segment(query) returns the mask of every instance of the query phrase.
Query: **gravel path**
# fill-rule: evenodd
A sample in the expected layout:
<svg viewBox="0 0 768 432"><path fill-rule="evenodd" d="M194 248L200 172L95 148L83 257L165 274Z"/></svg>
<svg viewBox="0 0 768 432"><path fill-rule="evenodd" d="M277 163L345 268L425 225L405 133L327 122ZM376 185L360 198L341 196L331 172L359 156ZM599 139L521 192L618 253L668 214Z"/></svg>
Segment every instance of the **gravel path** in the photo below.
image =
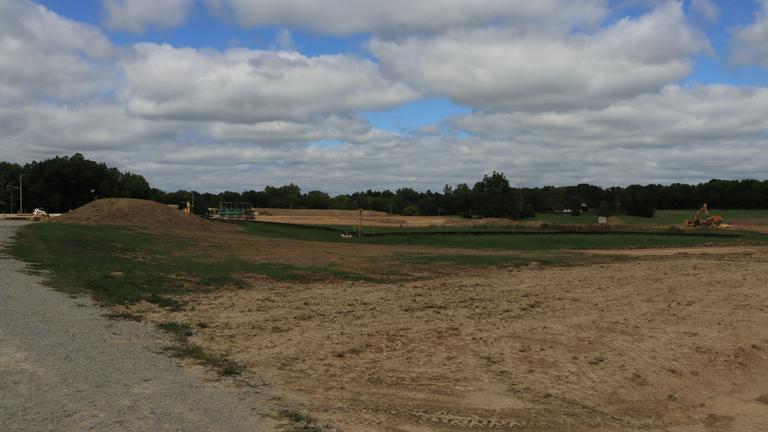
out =
<svg viewBox="0 0 768 432"><path fill-rule="evenodd" d="M103 310L84 298L73 299L42 285L39 278L25 273L23 263L0 254L0 430L8 431L273 431L272 423L262 416L264 410L257 407L257 391L206 384L185 372L176 361L160 353L163 345L168 343L167 337L146 324L109 320L102 317ZM22 223L3 221L0 225L0 250Z"/></svg>

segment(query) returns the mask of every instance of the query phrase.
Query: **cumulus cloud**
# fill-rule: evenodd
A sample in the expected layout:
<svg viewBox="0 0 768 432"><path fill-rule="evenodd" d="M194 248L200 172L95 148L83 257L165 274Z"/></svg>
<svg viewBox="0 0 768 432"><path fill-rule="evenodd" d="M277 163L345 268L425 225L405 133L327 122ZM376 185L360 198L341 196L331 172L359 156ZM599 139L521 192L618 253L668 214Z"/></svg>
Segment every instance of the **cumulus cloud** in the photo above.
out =
<svg viewBox="0 0 768 432"><path fill-rule="evenodd" d="M150 26L159 27L175 27L183 23L193 4L193 0L101 0L107 16L105 24L109 28L136 33L143 32L145 28Z"/></svg>
<svg viewBox="0 0 768 432"><path fill-rule="evenodd" d="M314 17L303 29L333 33L376 32L370 47L383 64L353 55L308 56L297 52L241 49L215 50L143 44L116 49L98 29L62 17L28 1L0 0L0 152L5 160L22 161L81 151L88 157L145 175L155 185L164 189L239 190L295 182L307 189L321 189L336 193L372 188L439 189L445 183L472 182L493 169L505 172L512 182L535 185L585 183L616 184L705 180L709 178L764 177L768 158L767 146L768 89L727 86L684 87L670 84L690 72L689 56L709 46L686 22L680 3L655 2L658 8L643 17L623 19L601 30L585 27L604 16L604 2L487 0L467 1L384 2L247 2L272 23L299 24ZM422 127L423 133L399 134L378 129L361 116L360 111L389 109L424 94L445 95L476 110L449 123ZM276 39L288 50L291 42L288 30ZM354 20L336 19L342 3ZM398 28L414 32L410 37L391 33ZM548 26L555 22L565 23L559 32ZM232 9L237 0L217 0ZM751 29L765 20L763 11Z"/></svg>
<svg viewBox="0 0 768 432"><path fill-rule="evenodd" d="M471 0L388 0L358 0L354 1L340 0L266 0L262 1L240 0L206 0L212 9L222 14L230 16L244 25L251 26L280 25L303 29L321 33L337 35L359 33L392 33L404 31L434 31L459 26L483 26L490 22L530 26L534 25L551 27L592 26L601 21L607 13L606 0Z"/></svg>
<svg viewBox="0 0 768 432"><path fill-rule="evenodd" d="M760 0L761 10L756 14L754 23L747 26L737 29L733 37L733 60L740 65L760 65L768 67L768 0Z"/></svg>
<svg viewBox="0 0 768 432"><path fill-rule="evenodd" d="M31 100L52 99L71 101L97 94L108 89L113 78L114 69L106 61L112 58L114 49L109 40L96 28L62 17L40 5L25 1L0 0L0 97L0 104L27 102Z"/></svg>
<svg viewBox="0 0 768 432"><path fill-rule="evenodd" d="M192 148L180 146L177 152L161 152L152 160L155 168L144 165L140 171L161 184L175 186L173 172L187 172L186 179L203 184L214 190L260 188L267 184L297 183L306 189L319 189L339 193L371 188L399 188L405 185L423 190L440 190L442 185L478 181L482 174L497 170L505 172L513 183L524 183L530 185L592 183L605 185L704 181L713 177L726 178L763 177L768 155L761 151L768 143L765 137L754 136L749 139L727 138L717 141L679 145L634 148L623 146L603 146L571 141L555 145L543 145L521 136L511 136L495 139L476 136L399 136L390 134L362 145L346 144L335 146L309 145L291 145L268 147L236 143L225 145L200 145Z"/></svg>
<svg viewBox="0 0 768 432"><path fill-rule="evenodd" d="M29 143L38 148L56 149L60 151L107 150L122 150L131 151L139 145L151 146L160 142L175 139L180 131L179 125L171 122L152 122L128 116L122 106L109 103L89 103L75 106L40 104L13 109L0 109L0 126L7 119L24 119L18 128L6 138Z"/></svg>
<svg viewBox="0 0 768 432"><path fill-rule="evenodd" d="M259 51L246 49L234 49L226 51L200 50L189 48L175 48L168 45L142 44L136 46L138 56L124 65L126 84L123 94L130 112L144 117L195 121L217 121L233 123L248 123L291 120L304 120L320 115L340 114L357 110L371 110L387 108L415 99L418 95L406 85L389 80L382 76L376 64L369 60L345 55L308 57L296 52Z"/></svg>
<svg viewBox="0 0 768 432"><path fill-rule="evenodd" d="M689 56L709 48L707 41L687 24L681 4L670 2L637 19L626 18L609 27L592 34L580 34L555 37L551 35L500 28L455 31L428 37L412 37L402 40L372 39L370 50L380 59L383 69L393 76L429 93L448 96L454 101L481 109L498 110L566 108L605 104L615 100L658 89L668 83L685 77L691 70Z"/></svg>
<svg viewBox="0 0 768 432"><path fill-rule="evenodd" d="M728 178L763 177L768 158L765 121L768 111L768 89L727 86L706 86L691 88L669 86L659 93L643 95L602 108L555 112L476 113L453 120L453 126L470 134L400 135L379 130L354 117L332 116L314 124L279 121L251 124L149 120L128 115L120 106L95 105L81 108L39 107L22 110L0 110L0 127L7 133L0 138L0 151L4 154L24 153L25 158L83 151L86 155L144 174L155 185L169 189L193 187L202 190L239 190L294 182L307 189L321 189L339 193L368 188L395 188L406 185L420 189L438 189L444 184L475 181L483 174L497 169L506 173L512 182L536 185L588 182L606 185L618 184L707 180L713 177ZM321 140L339 140L329 144Z"/></svg>
<svg viewBox="0 0 768 432"><path fill-rule="evenodd" d="M262 122L251 124L237 124L221 122L212 122L205 125L204 130L205 135L219 142L243 142L267 145L281 145L285 143L320 141L326 140L352 142L360 142L375 133L368 122L360 118L334 115L309 122L274 121Z"/></svg>
<svg viewBox="0 0 768 432"><path fill-rule="evenodd" d="M710 0L692 0L691 5L691 10L703 17L709 21L717 21L719 17L719 10L717 6Z"/></svg>
<svg viewBox="0 0 768 432"><path fill-rule="evenodd" d="M713 147L730 141L763 139L768 128L763 120L768 114L768 88L744 88L720 85L711 85L691 88L669 86L659 93L643 95L615 103L602 109L583 109L564 112L512 113L478 113L455 119L454 125L486 139L512 139L538 143L549 148L564 146L579 148L602 149L620 147L638 150L677 146L694 147L709 144Z"/></svg>

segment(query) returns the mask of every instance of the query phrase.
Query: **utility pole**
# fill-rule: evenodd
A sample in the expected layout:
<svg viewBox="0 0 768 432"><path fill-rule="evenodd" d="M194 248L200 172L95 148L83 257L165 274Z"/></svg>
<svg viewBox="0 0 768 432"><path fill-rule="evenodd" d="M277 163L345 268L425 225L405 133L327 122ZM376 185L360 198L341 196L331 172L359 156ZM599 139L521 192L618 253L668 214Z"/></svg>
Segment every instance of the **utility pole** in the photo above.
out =
<svg viewBox="0 0 768 432"><path fill-rule="evenodd" d="M361 209L359 209L359 219L358 234L358 238L361 238L362 236L363 216L363 210Z"/></svg>
<svg viewBox="0 0 768 432"><path fill-rule="evenodd" d="M19 213L23 214L23 192L22 175L20 172L19 177L19 183L20 205L20 209Z"/></svg>

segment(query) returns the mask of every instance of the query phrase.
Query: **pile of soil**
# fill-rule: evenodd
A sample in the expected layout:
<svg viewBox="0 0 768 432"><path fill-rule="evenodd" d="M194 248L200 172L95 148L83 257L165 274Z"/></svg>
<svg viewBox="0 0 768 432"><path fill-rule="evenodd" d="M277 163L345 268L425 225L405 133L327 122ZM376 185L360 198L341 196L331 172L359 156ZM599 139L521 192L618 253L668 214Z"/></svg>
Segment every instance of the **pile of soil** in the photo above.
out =
<svg viewBox="0 0 768 432"><path fill-rule="evenodd" d="M170 206L153 201L127 198L109 198L96 200L56 218L56 221L68 223L128 225L134 225L155 228L180 229L210 229L214 224L196 215L185 215L178 210Z"/></svg>

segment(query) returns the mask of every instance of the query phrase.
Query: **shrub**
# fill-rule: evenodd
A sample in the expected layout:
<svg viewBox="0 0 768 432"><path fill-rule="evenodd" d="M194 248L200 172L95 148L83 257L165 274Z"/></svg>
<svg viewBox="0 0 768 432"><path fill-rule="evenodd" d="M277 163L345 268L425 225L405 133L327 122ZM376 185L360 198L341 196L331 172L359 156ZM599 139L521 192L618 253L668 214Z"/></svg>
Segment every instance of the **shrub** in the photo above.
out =
<svg viewBox="0 0 768 432"><path fill-rule="evenodd" d="M412 205L408 206L403 209L402 214L405 216L418 216L419 214L419 210L416 206Z"/></svg>

